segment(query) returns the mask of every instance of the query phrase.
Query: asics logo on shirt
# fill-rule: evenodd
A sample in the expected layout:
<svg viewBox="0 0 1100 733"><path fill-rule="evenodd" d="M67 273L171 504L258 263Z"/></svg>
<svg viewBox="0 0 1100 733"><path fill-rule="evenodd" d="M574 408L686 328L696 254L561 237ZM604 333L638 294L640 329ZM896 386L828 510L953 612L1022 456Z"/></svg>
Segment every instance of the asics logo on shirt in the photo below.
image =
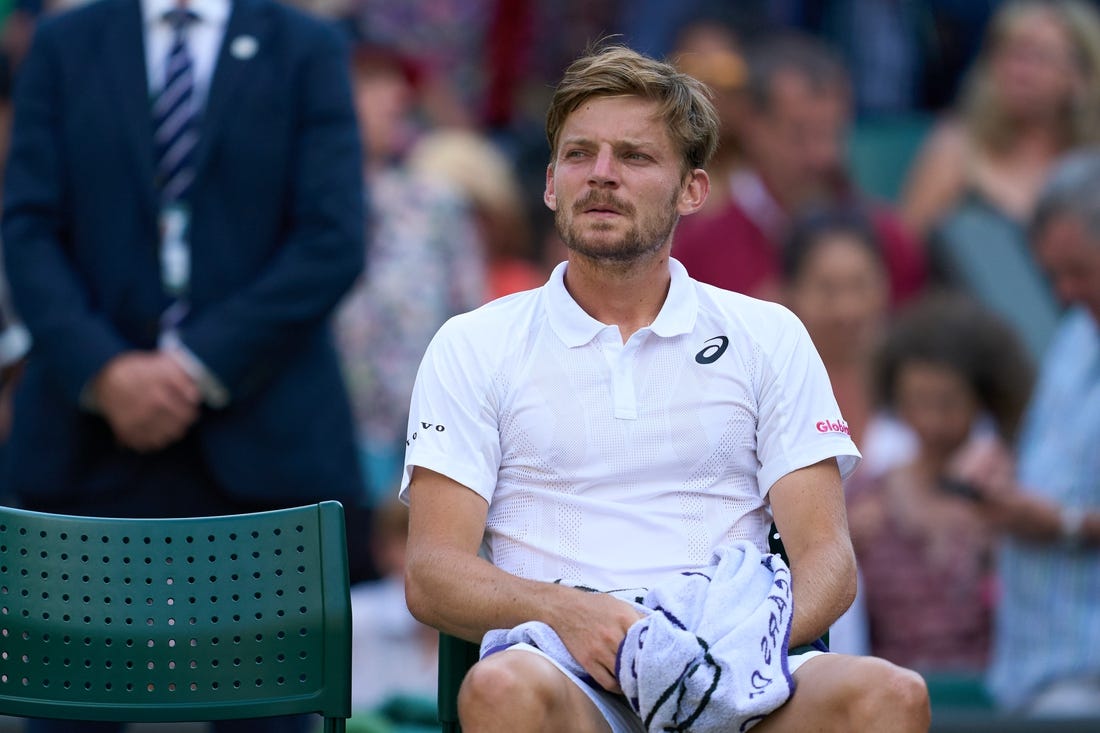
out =
<svg viewBox="0 0 1100 733"><path fill-rule="evenodd" d="M709 364L713 363L723 355L727 349L729 344L729 339L724 336L716 336L703 343L707 344L695 357L695 361L700 364Z"/></svg>

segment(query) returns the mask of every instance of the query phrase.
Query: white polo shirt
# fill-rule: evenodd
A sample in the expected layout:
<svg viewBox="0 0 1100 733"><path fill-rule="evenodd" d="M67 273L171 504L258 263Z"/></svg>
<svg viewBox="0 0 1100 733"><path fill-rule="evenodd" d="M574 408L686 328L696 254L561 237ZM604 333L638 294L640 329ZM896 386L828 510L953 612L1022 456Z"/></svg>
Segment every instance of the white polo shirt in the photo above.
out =
<svg viewBox="0 0 1100 733"><path fill-rule="evenodd" d="M565 262L557 267L544 287L497 300L447 322L435 336L422 361L412 399L406 468L400 496L405 500L413 465L442 473L481 495L490 504L482 552L496 565L518 576L609 590L645 587L670 574L709 565L714 548L735 539L750 539L764 550L771 517L766 494L777 478L835 455L845 477L860 459L837 405L823 365L802 324L786 308L694 281L678 261L671 260L671 290L657 318L623 344L618 327L599 323L581 309L564 288Z"/></svg>

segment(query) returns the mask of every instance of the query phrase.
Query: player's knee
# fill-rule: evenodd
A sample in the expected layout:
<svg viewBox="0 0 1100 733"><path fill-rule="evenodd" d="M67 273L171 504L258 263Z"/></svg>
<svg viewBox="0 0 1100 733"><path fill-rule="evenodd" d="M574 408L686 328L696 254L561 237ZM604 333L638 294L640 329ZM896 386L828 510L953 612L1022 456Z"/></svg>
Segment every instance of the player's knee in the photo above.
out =
<svg viewBox="0 0 1100 733"><path fill-rule="evenodd" d="M483 708L499 708L500 704L509 700L515 700L517 694L523 686L517 666L509 663L506 655L497 655L478 662L469 671L460 688L458 699L460 712L474 712Z"/></svg>
<svg viewBox="0 0 1100 733"><path fill-rule="evenodd" d="M879 659L868 659L864 675L866 685L861 685L864 693L854 696L855 704L851 710L853 730L875 730L904 732L913 731L927 731L930 725L930 708L927 687L922 677L914 672Z"/></svg>
<svg viewBox="0 0 1100 733"><path fill-rule="evenodd" d="M477 663L469 671L460 688L458 699L459 716L465 728L477 729L479 722L493 721L493 726L498 726L509 720L535 721L545 719L555 707L555 679L543 668L546 661L535 655L517 652L496 654Z"/></svg>

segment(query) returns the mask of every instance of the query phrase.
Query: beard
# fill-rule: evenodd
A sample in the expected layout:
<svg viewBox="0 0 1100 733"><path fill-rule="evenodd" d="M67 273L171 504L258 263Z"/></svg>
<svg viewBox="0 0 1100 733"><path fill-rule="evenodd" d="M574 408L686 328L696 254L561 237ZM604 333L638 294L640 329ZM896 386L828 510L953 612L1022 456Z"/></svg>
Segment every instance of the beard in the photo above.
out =
<svg viewBox="0 0 1100 733"><path fill-rule="evenodd" d="M560 207L555 213L555 224L559 235L569 250L594 261L623 264L634 262L658 251L667 243L679 218L675 208L680 191L674 191L667 205L640 220L634 218L634 224L616 240L610 240L599 235L612 232L615 226L612 222L592 224L586 233L576 222L576 216L593 207L606 207L618 212L624 217L634 217L637 208L626 202L618 200L613 194L594 190L577 200L568 211Z"/></svg>

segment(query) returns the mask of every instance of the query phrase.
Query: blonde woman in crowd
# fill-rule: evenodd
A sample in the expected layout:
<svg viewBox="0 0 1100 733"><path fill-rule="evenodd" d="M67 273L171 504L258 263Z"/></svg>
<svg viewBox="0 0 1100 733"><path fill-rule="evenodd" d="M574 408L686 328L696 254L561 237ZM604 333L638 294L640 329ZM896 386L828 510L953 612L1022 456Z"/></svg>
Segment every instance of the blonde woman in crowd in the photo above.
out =
<svg viewBox="0 0 1100 733"><path fill-rule="evenodd" d="M902 200L902 215L925 241L933 279L965 291L1006 321L1022 339L1036 361L1042 358L1062 310L1028 243L1025 228L1039 189L1053 162L1062 153L1100 137L1100 18L1092 5L1081 0L1013 0L1002 7L990 23L982 52L966 81L957 119L949 119L937 128L916 162Z"/></svg>
<svg viewBox="0 0 1100 733"><path fill-rule="evenodd" d="M1082 0L1013 0L1005 4L992 19L980 55L964 85L957 115L937 126L914 165L901 201L902 218L920 235L927 235L939 220L968 197L976 197L1012 221L1026 221L1051 163L1061 154L1081 144L1096 141L1100 133L1100 18L1092 5Z"/></svg>

